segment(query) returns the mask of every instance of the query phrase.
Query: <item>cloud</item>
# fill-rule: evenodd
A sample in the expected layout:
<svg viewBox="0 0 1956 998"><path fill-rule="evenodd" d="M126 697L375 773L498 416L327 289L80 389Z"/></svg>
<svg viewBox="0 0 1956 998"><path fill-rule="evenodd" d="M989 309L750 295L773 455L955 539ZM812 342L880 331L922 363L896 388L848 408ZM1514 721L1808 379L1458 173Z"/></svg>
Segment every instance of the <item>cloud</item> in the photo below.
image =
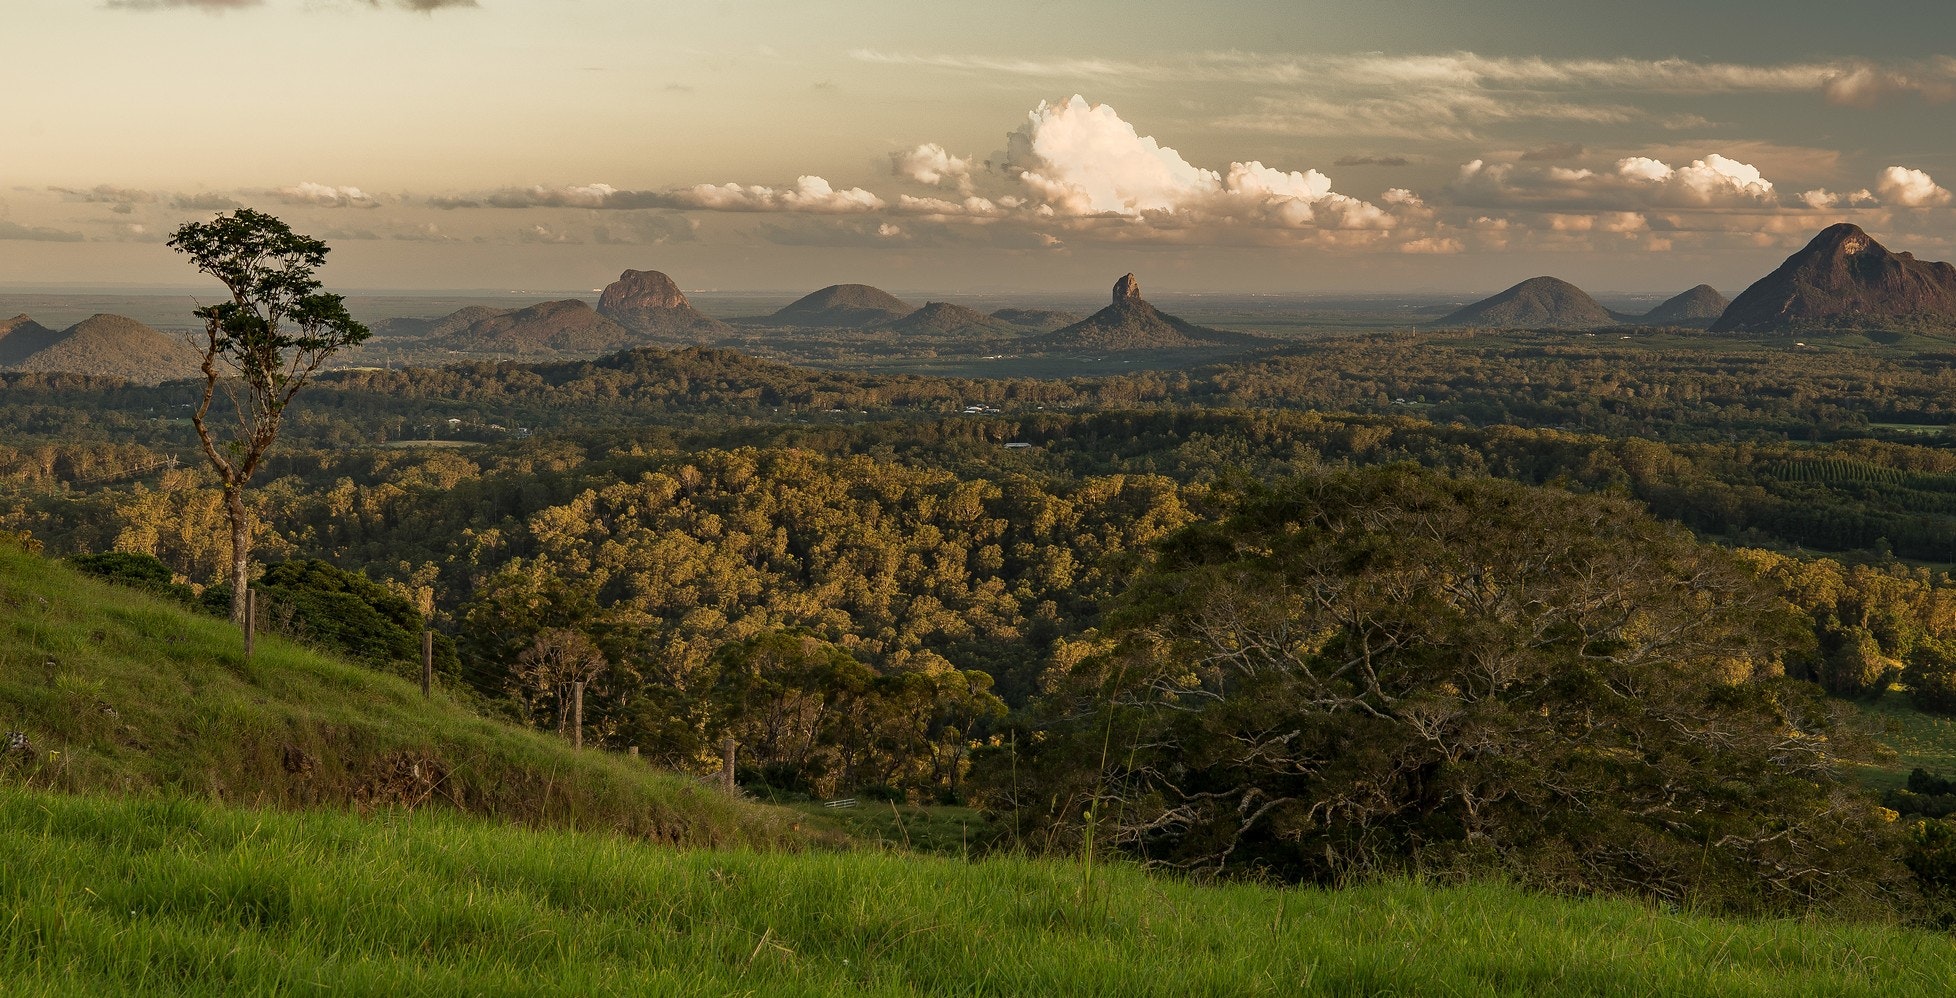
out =
<svg viewBox="0 0 1956 998"><path fill-rule="evenodd" d="M700 225L698 221L676 213L624 213L593 227L593 240L599 244L618 245L657 245L696 240Z"/></svg>
<svg viewBox="0 0 1956 998"><path fill-rule="evenodd" d="M1582 144L1570 142L1560 142L1525 151L1517 158L1522 162L1554 162L1574 159L1582 156L1586 150Z"/></svg>
<svg viewBox="0 0 1956 998"><path fill-rule="evenodd" d="M805 174L791 189L739 184L703 185L659 191L622 190L603 183L558 187L508 188L481 196L438 196L427 199L430 206L447 210L485 207L508 208L578 208L608 210L629 210L654 208L743 212L794 212L824 214L842 214L874 211L885 207L882 199L861 187L837 190L824 178Z"/></svg>
<svg viewBox="0 0 1956 998"><path fill-rule="evenodd" d="M1765 202L1774 198L1774 187L1754 166L1714 153L1677 170L1660 161L1645 157L1632 157L1620 160L1616 167L1618 175L1636 184L1653 185L1658 191L1657 202L1704 206L1742 202Z"/></svg>
<svg viewBox="0 0 1956 998"><path fill-rule="evenodd" d="M1755 166L1714 152L1679 168L1651 156L1624 157L1607 170L1561 166L1544 167L1477 159L1464 164L1446 192L1454 203L1484 206L1529 206L1561 210L1632 210L1653 207L1714 208L1770 207L1779 204L1775 187Z"/></svg>
<svg viewBox="0 0 1956 998"><path fill-rule="evenodd" d="M1176 226L1225 219L1283 227L1386 228L1394 224L1390 215L1375 205L1332 191L1330 178L1315 170L1285 171L1255 161L1231 163L1226 172L1194 166L1176 150L1140 133L1110 106L1091 104L1079 95L1057 104L1042 101L1008 137L1004 171L1028 189L1036 212L1065 217L1117 216Z"/></svg>
<svg viewBox="0 0 1956 998"><path fill-rule="evenodd" d="M329 186L308 181L295 185L276 189L270 192L273 197L285 204L292 205L326 207L354 207L369 208L378 207L379 203L375 198L356 187L346 186Z"/></svg>
<svg viewBox="0 0 1956 998"><path fill-rule="evenodd" d="M41 227L31 227L0 219L0 240L63 242L81 242L85 237L80 233Z"/></svg>
<svg viewBox="0 0 1956 998"><path fill-rule="evenodd" d="M176 195L171 202L173 207L180 210L213 211L227 211L245 207L242 203L227 196L211 193Z"/></svg>
<svg viewBox="0 0 1956 998"><path fill-rule="evenodd" d="M780 189L764 186L733 183L718 185L700 185L668 192L663 196L664 206L717 211L762 212L796 212L826 214L846 214L876 211L884 207L885 201L860 187L837 190L826 180L818 176L806 175L798 178L795 187Z"/></svg>
<svg viewBox="0 0 1956 998"><path fill-rule="evenodd" d="M76 188L50 187L50 191L61 195L67 201L125 206L154 203L158 200L157 195L150 191L104 184L92 188L80 189Z"/></svg>
<svg viewBox="0 0 1956 998"><path fill-rule="evenodd" d="M1332 165L1341 167L1350 166L1373 166L1396 167L1409 165L1411 160L1404 156L1390 155L1381 156L1371 155L1350 155L1336 158Z"/></svg>
<svg viewBox="0 0 1956 998"><path fill-rule="evenodd" d="M1874 188L1884 202L1903 207L1916 208L1945 206L1952 201L1951 192L1937 185L1930 175L1923 171L1899 166L1891 166L1883 169Z"/></svg>
<svg viewBox="0 0 1956 998"><path fill-rule="evenodd" d="M1847 64L1833 71L1823 82L1822 92L1830 104L1855 107L1871 107L1891 98L1914 95L1933 102L1946 102L1956 97L1956 59L1945 56L1916 64L1884 65L1867 62Z"/></svg>
<svg viewBox="0 0 1956 998"><path fill-rule="evenodd" d="M1680 59L1500 57L1466 51L1418 54L1277 55L1237 52L1211 52L1137 62L1093 58L1045 60L975 55L907 53L857 48L849 56L867 64L990 78L1017 76L1064 85L1113 83L1182 91L1193 85L1223 85L1247 96L1213 120L1220 127L1291 135L1382 136L1414 140L1473 140L1484 127L1508 121L1614 125L1640 123L1668 129L1695 129L1711 123L1701 116L1645 107L1641 97L1746 94L1804 95L1836 105L1863 106L1905 94L1937 102L1956 98L1956 57L1882 61L1838 59L1760 63L1714 62Z"/></svg>
<svg viewBox="0 0 1956 998"><path fill-rule="evenodd" d="M1843 207L1850 208L1876 207L1881 202L1870 190L1864 189L1847 193L1836 193L1823 188L1798 193L1795 197L1796 202L1808 208L1818 210L1829 210Z"/></svg>
<svg viewBox="0 0 1956 998"><path fill-rule="evenodd" d="M893 173L900 177L931 186L950 185L968 193L972 184L971 172L972 160L953 156L937 143L926 143L911 150L891 154Z"/></svg>

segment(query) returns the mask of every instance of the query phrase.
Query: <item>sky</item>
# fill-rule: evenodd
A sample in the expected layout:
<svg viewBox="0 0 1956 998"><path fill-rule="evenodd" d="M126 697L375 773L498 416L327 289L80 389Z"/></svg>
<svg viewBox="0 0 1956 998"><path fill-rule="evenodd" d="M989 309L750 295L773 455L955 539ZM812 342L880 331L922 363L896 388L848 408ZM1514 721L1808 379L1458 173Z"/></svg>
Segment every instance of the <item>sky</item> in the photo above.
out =
<svg viewBox="0 0 1956 998"><path fill-rule="evenodd" d="M1956 5L1902 0L1873 7L1806 0L1644 0L1636 4L1525 0L1210 0L995 0L981 5L915 0L3 0L0 123L0 286L168 286L194 283L186 264L164 244L174 227L244 205L271 212L333 246L325 280L340 289L593 289L628 268L664 270L686 289L787 290L858 281L897 290L1066 291L1100 287L1133 270L1147 287L1189 292L1491 291L1545 273L1599 292L1665 292L1707 282L1733 295L1833 221L1855 221L1891 248L1935 260L1956 255Z"/></svg>

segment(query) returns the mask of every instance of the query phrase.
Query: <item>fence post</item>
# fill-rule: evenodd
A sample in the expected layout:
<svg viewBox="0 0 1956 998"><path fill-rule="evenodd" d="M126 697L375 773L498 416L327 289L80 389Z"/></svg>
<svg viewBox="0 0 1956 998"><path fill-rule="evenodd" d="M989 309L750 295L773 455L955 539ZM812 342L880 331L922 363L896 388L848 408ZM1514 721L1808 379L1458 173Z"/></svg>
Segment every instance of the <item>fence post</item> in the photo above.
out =
<svg viewBox="0 0 1956 998"><path fill-rule="evenodd" d="M247 586L245 592L245 618L243 622L244 656L248 660L253 656L255 641L256 603L256 593L254 588Z"/></svg>
<svg viewBox="0 0 1956 998"><path fill-rule="evenodd" d="M431 691L433 672L433 630L424 630L422 642L422 668L421 685L424 699L431 697Z"/></svg>
<svg viewBox="0 0 1956 998"><path fill-rule="evenodd" d="M585 683L582 679L573 683L573 747L577 750L581 750L583 738L582 732L583 726L583 699Z"/></svg>
<svg viewBox="0 0 1956 998"><path fill-rule="evenodd" d="M731 737L725 737L722 742L722 771L721 776L723 792L730 796L735 795L736 740Z"/></svg>
<svg viewBox="0 0 1956 998"><path fill-rule="evenodd" d="M628 748L628 754L631 758L636 759L638 758L640 753L639 746L633 745Z"/></svg>

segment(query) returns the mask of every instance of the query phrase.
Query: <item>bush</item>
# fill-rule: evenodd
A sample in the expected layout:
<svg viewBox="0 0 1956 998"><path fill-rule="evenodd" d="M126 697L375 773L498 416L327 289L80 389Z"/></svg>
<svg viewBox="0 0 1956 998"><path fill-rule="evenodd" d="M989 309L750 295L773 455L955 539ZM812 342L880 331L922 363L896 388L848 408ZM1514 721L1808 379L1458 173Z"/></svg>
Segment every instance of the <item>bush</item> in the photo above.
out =
<svg viewBox="0 0 1956 998"><path fill-rule="evenodd" d="M1928 712L1947 714L1956 713L1956 656L1947 645L1931 641L1925 641L1912 650L1901 676L1910 700L1918 709Z"/></svg>
<svg viewBox="0 0 1956 998"><path fill-rule="evenodd" d="M75 556L68 559L70 565L89 575L186 603L192 603L195 599L189 587L174 582L174 572L159 559L149 554L122 552L106 552Z"/></svg>
<svg viewBox="0 0 1956 998"><path fill-rule="evenodd" d="M345 571L317 559L270 565L258 583L260 622L299 638L373 665L406 664L409 668L395 670L418 675L422 634L427 626L425 618L404 599L362 575ZM436 669L449 676L458 671L453 644L445 635L436 635ZM204 602L211 604L211 592L207 589ZM228 613L228 591L222 595Z"/></svg>

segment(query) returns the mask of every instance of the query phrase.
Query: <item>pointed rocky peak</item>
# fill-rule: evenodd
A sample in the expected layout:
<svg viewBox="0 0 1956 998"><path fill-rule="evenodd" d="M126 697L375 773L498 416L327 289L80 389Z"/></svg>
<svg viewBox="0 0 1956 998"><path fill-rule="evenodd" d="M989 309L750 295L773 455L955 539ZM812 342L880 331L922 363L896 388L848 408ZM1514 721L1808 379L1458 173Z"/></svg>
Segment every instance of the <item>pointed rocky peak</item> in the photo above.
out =
<svg viewBox="0 0 1956 998"><path fill-rule="evenodd" d="M1128 273L1118 280L1113 287L1112 300L1113 305L1120 305L1125 302L1142 300L1139 283L1134 274Z"/></svg>
<svg viewBox="0 0 1956 998"><path fill-rule="evenodd" d="M1711 331L1790 331L1806 328L1874 328L1945 332L1956 329L1956 266L1915 260L1911 253L1893 253L1853 224L1839 223L1822 230L1805 246L1738 296L1711 327Z"/></svg>
<svg viewBox="0 0 1956 998"><path fill-rule="evenodd" d="M1843 222L1830 226L1819 233L1809 244L1804 252L1840 256L1853 256L1872 248L1876 251L1886 253L1885 248L1871 238L1857 225Z"/></svg>

